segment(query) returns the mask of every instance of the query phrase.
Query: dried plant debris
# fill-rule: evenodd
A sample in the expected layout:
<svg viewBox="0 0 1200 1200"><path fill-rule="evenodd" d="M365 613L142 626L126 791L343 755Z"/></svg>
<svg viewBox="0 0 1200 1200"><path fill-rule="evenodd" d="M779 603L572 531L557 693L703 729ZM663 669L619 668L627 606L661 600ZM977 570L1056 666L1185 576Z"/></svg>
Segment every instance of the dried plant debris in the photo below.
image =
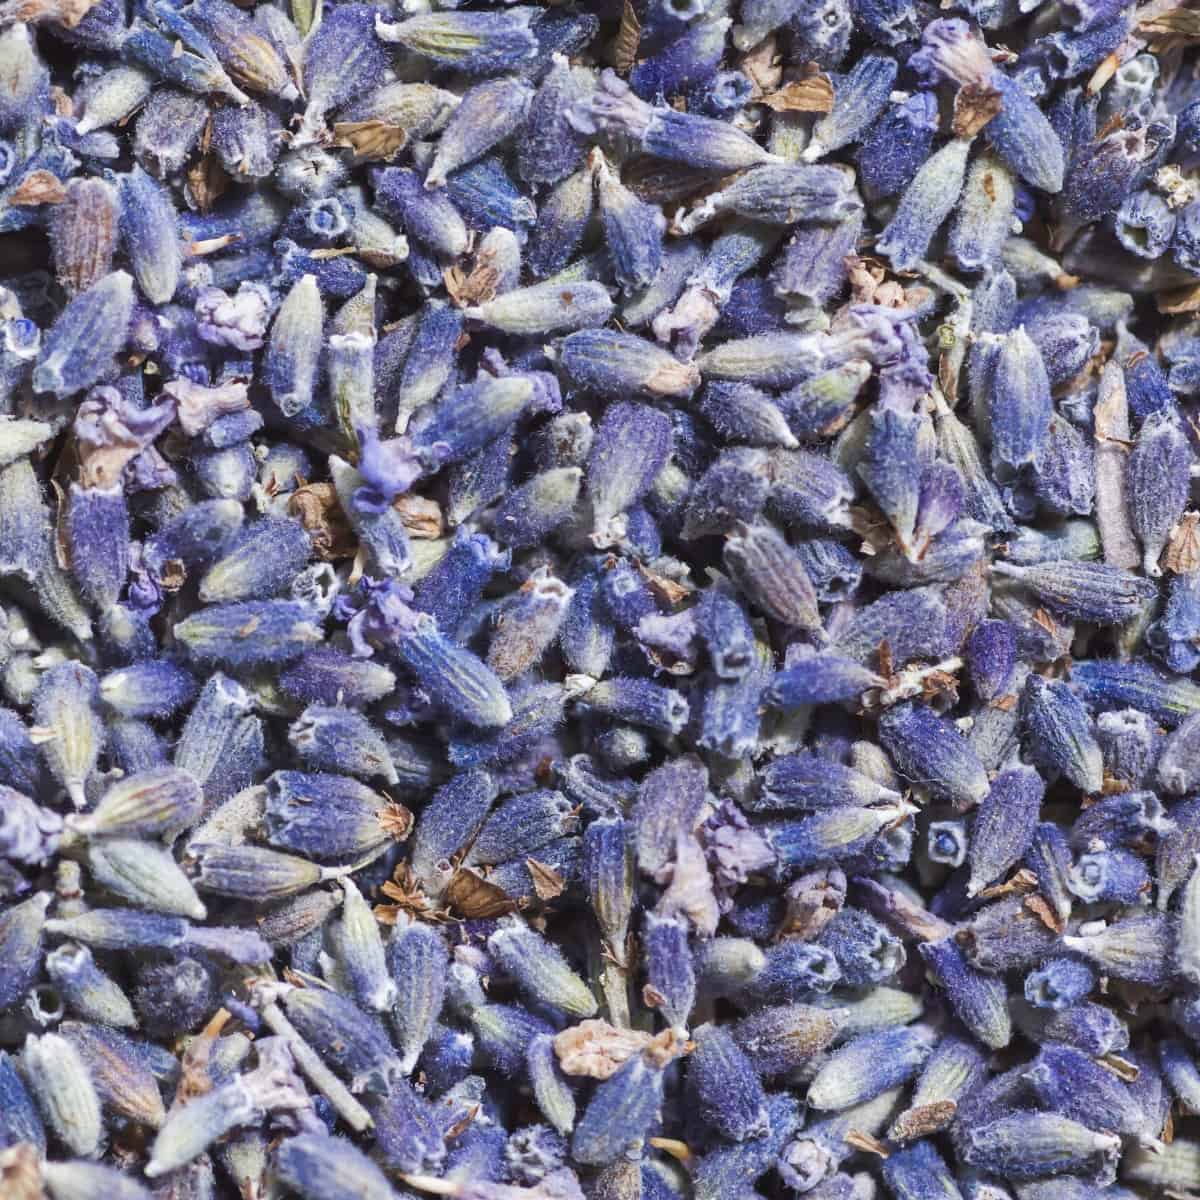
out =
<svg viewBox="0 0 1200 1200"><path fill-rule="evenodd" d="M0 1200L1137 1200L1200 1197L1200 17L1190 4L1018 0L379 0L0 0Z"/></svg>

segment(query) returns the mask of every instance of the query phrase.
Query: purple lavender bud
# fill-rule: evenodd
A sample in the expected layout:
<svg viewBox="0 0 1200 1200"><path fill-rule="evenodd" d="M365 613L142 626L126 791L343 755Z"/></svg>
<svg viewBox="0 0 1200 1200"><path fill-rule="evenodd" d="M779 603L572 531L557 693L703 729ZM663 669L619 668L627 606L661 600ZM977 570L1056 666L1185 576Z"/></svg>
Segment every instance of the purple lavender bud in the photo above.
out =
<svg viewBox="0 0 1200 1200"><path fill-rule="evenodd" d="M662 260L662 236L667 224L659 208L641 201L621 183L619 177L612 172L602 154L597 150L592 153L591 164L597 192L599 213L615 279L625 293L630 294L649 285L658 273Z"/></svg>
<svg viewBox="0 0 1200 1200"><path fill-rule="evenodd" d="M1031 674L1026 682L1021 701L1021 712L1030 754L1048 769L1062 773L1076 786L1088 793L1100 792L1103 782L1103 762L1100 747L1096 741L1087 709L1063 682L1047 682L1039 676Z"/></svg>
<svg viewBox="0 0 1200 1200"><path fill-rule="evenodd" d="M552 64L528 107L528 112L517 146L517 167L521 179L530 185L554 185L567 176L580 164L586 142L570 125L566 115L572 104L582 101L594 84L591 74L583 69L571 66L565 56L557 54L552 57Z"/></svg>
<svg viewBox="0 0 1200 1200"><path fill-rule="evenodd" d="M770 276L776 295L785 300L793 298L811 310L820 311L843 292L848 282L846 258L855 252L863 229L864 217L863 212L855 212L837 224L814 224L800 229L792 236Z"/></svg>
<svg viewBox="0 0 1200 1200"><path fill-rule="evenodd" d="M582 707L598 715L669 734L678 734L685 728L689 712L689 702L680 692L639 678L617 676L596 684L580 697L579 703Z"/></svg>
<svg viewBox="0 0 1200 1200"><path fill-rule="evenodd" d="M1095 802L1079 813L1070 829L1070 843L1077 850L1124 846L1139 850L1144 841L1169 830L1159 798L1152 792L1127 792L1116 794Z"/></svg>
<svg viewBox="0 0 1200 1200"><path fill-rule="evenodd" d="M920 500L920 474L911 468L929 456L929 423L921 416L880 408L872 412L861 459L855 470L892 526L900 546L906 552L910 553Z"/></svg>
<svg viewBox="0 0 1200 1200"><path fill-rule="evenodd" d="M738 1142L763 1136L770 1128L768 1098L751 1063L724 1026L708 1023L695 1031L696 1048L687 1063L687 1083L689 1094L695 1097L701 1119L724 1137Z"/></svg>
<svg viewBox="0 0 1200 1200"><path fill-rule="evenodd" d="M620 400L629 393L658 397L688 397L699 384L699 373L694 365L681 363L671 355L641 338L606 330L585 330L570 335L559 345L560 365L572 382L609 399ZM636 406L621 405L622 410ZM602 434L597 430L597 443Z"/></svg>
<svg viewBox="0 0 1200 1200"><path fill-rule="evenodd" d="M996 572L1017 580L1043 603L1066 618L1106 625L1120 624L1140 615L1156 592L1153 584L1128 572L1102 563L1058 561L1019 567L1002 561L993 565Z"/></svg>
<svg viewBox="0 0 1200 1200"><path fill-rule="evenodd" d="M446 881L443 877L448 873L449 860L471 840L482 825L497 794L497 787L491 775L481 769L462 771L436 792L422 811L413 838L411 864L414 875L430 891L440 891Z"/></svg>
<svg viewBox="0 0 1200 1200"><path fill-rule="evenodd" d="M1013 1180L1033 1179L1081 1171L1103 1175L1110 1164L1114 1164L1121 1142L1114 1135L1094 1132L1075 1120L1056 1112L1021 1111L963 1131L961 1153L968 1164Z"/></svg>
<svg viewBox="0 0 1200 1200"><path fill-rule="evenodd" d="M556 529L568 522L576 510L582 472L577 466L543 472L510 493L495 511L493 531L498 542L508 547L521 548L537 545Z"/></svg>
<svg viewBox="0 0 1200 1200"><path fill-rule="evenodd" d="M442 1132L438 1127L440 1114L405 1080L394 1079L386 1095L373 1099L369 1108L374 1125L375 1150L378 1161L387 1169L394 1172L420 1173L440 1170L446 1157L446 1145Z"/></svg>
<svg viewBox="0 0 1200 1200"><path fill-rule="evenodd" d="M903 822L911 813L911 807L902 803L874 808L844 806L819 812L800 820L773 824L763 830L783 869L792 875L825 863L855 859L867 852L881 833L890 826Z"/></svg>
<svg viewBox="0 0 1200 1200"><path fill-rule="evenodd" d="M707 196L702 203L686 215L676 217L674 227L688 234L721 213L731 212L755 221L775 225L789 225L817 220L833 223L855 215L862 208L849 175L838 167L767 164L753 169L722 189Z"/></svg>
<svg viewBox="0 0 1200 1200"><path fill-rule="evenodd" d="M328 878L336 877L309 860L257 846L198 845L192 848L198 863L196 886L203 892L263 904L299 894Z"/></svg>
<svg viewBox="0 0 1200 1200"><path fill-rule="evenodd" d="M1003 245L1011 234L1014 218L1016 180L1005 164L991 155L982 155L975 160L967 176L956 217L949 236L949 251L961 269L972 273L991 269L999 265Z"/></svg>
<svg viewBox="0 0 1200 1200"><path fill-rule="evenodd" d="M528 926L519 918L504 918L500 927L488 940L488 950L506 974L514 979L519 990L532 1002L540 1006L546 1006L573 1018L587 1018L597 1013L597 1003L586 983L571 968L558 948Z"/></svg>
<svg viewBox="0 0 1200 1200"><path fill-rule="evenodd" d="M1093 710L1104 711L1132 706L1168 728L1173 728L1200 709L1200 690L1187 680L1165 675L1146 662L1138 661L1124 663L1111 660L1086 660L1073 664L1071 678L1073 688Z"/></svg>
<svg viewBox="0 0 1200 1200"><path fill-rule="evenodd" d="M697 822L704 800L708 779L707 770L697 757L684 756L667 763L648 774L641 784L633 814L635 851L639 867L644 874L665 881L669 879L679 839L687 835Z"/></svg>
<svg viewBox="0 0 1200 1200"><path fill-rule="evenodd" d="M409 236L438 254L450 258L458 257L466 250L469 239L466 227L456 208L443 193L426 191L419 175L411 169L385 168L374 177L375 199L385 216L398 223Z"/></svg>
<svg viewBox="0 0 1200 1200"><path fill-rule="evenodd" d="M102 611L116 604L128 572L130 536L128 508L122 488L81 487L78 483L71 483L66 519L72 573L86 599Z"/></svg>
<svg viewBox="0 0 1200 1200"><path fill-rule="evenodd" d="M1143 910L1136 915L1128 915L1100 930L1062 938L1063 945L1114 978L1156 987L1163 986L1172 976L1174 971L1172 951L1174 932L1165 914Z"/></svg>
<svg viewBox="0 0 1200 1200"><path fill-rule="evenodd" d="M282 663L299 657L305 650L323 640L323 634L309 606L281 600L266 600L210 605L175 626L175 636L190 656L199 662L217 664L233 668Z"/></svg>
<svg viewBox="0 0 1200 1200"><path fill-rule="evenodd" d="M504 1076L515 1080L526 1072L526 1054L532 1055L537 1038L554 1032L551 1026L519 1005L489 1003L472 1008L467 1017L477 1040L479 1050L487 1061Z"/></svg>
<svg viewBox="0 0 1200 1200"><path fill-rule="evenodd" d="M1147 414L1129 459L1128 478L1129 517L1133 529L1143 544L1143 568L1149 576L1161 576L1158 560L1174 526L1186 507L1190 486L1190 473L1193 457L1189 442L1173 410Z"/></svg>
<svg viewBox="0 0 1200 1200"><path fill-rule="evenodd" d="M753 812L767 812L816 810L851 805L867 806L882 801L894 802L900 799L899 794L842 764L828 761L808 751L773 759L760 774L761 792L755 797L746 799L747 808Z"/></svg>
<svg viewBox="0 0 1200 1200"><path fill-rule="evenodd" d="M967 896L974 896L1003 875L1024 856L1030 845L1036 828L1045 786L1035 770L1019 766L998 774L987 796L980 804L973 827L969 851L970 877L967 887Z"/></svg>
<svg viewBox="0 0 1200 1200"><path fill-rule="evenodd" d="M541 205L536 223L531 233L526 257L528 268L535 279L542 279L555 274L565 266L580 244L593 213L595 198L592 170L584 168L560 181Z"/></svg>
<svg viewBox="0 0 1200 1200"><path fill-rule="evenodd" d="M219 62L207 37L185 17L168 9L154 14L163 32L146 26L133 30L123 47L126 54L166 81L199 94L218 93L238 104L248 103L248 97L238 88Z"/></svg>
<svg viewBox="0 0 1200 1200"><path fill-rule="evenodd" d="M327 862L354 861L386 845L390 838L406 836L412 816L357 780L339 775L313 774L291 771L276 771L267 779L263 819L264 838L273 846Z"/></svg>
<svg viewBox="0 0 1200 1200"><path fill-rule="evenodd" d="M1039 450L1031 471L1035 493L1039 502L1052 513L1064 515L1090 515L1094 505L1095 481L1095 456L1091 440L1073 425L1056 415L1051 420L1046 438Z"/></svg>
<svg viewBox="0 0 1200 1200"><path fill-rule="evenodd" d="M822 636L822 624L815 590L793 549L773 526L739 524L725 543L724 562L740 589L764 612L785 624L809 631Z"/></svg>
<svg viewBox="0 0 1200 1200"><path fill-rule="evenodd" d="M141 661L107 674L100 680L99 697L107 706L125 717L140 718L167 718L186 705L196 696L198 686L194 676L178 663L168 658L156 658Z"/></svg>
<svg viewBox="0 0 1200 1200"><path fill-rule="evenodd" d="M572 1139L572 1156L577 1162L593 1165L603 1165L616 1159L630 1142L646 1135L655 1123L662 1100L664 1070L678 1052L676 1042L660 1047L654 1042L647 1051L628 1060L610 1077L600 1083L575 1127Z"/></svg>
<svg viewBox="0 0 1200 1200"><path fill-rule="evenodd" d="M397 923L387 945L387 962L395 988L395 997L391 1012L401 1053L401 1070L409 1073L429 1040L443 1006L449 960L443 938L431 926L417 922Z"/></svg>
<svg viewBox="0 0 1200 1200"><path fill-rule="evenodd" d="M95 768L104 740L104 728L98 713L99 688L95 674L77 661L67 661L45 672L34 696L33 715L39 729L49 736L40 745L43 758L51 774L68 793L77 809L85 807L84 785Z"/></svg>
<svg viewBox="0 0 1200 1200"><path fill-rule="evenodd" d="M996 363L990 407L993 463L997 470L1015 471L1034 462L1047 436L1053 410L1049 377L1039 349L1022 327L1006 335Z"/></svg>
<svg viewBox="0 0 1200 1200"><path fill-rule="evenodd" d="M510 12L481 13L448 11L423 14L392 24L385 23L381 16L376 22L376 35L385 42L398 43L412 53L468 75L490 75L518 69L537 54L538 43L530 27L531 10L516 9Z"/></svg>
<svg viewBox="0 0 1200 1200"><path fill-rule="evenodd" d="M695 1000L696 981L687 923L674 917L660 917L648 912L642 932L642 943L646 969L646 983L643 990L643 1000L647 1007L658 1010L672 1028L685 1028Z"/></svg>
<svg viewBox="0 0 1200 1200"><path fill-rule="evenodd" d="M969 965L953 938L924 944L919 949L946 993L951 1009L973 1035L994 1051L1008 1045L1012 1035L1012 1023L1008 1007L1007 992L1003 982L992 975L984 974Z"/></svg>
<svg viewBox="0 0 1200 1200"><path fill-rule="evenodd" d="M0 949L7 965L0 982L0 1011L9 1009L20 1001L34 984L39 974L43 955L41 941L45 923L45 914L51 898L49 893L37 893L32 898L11 906L0 915Z"/></svg>
<svg viewBox="0 0 1200 1200"><path fill-rule="evenodd" d="M811 141L801 157L807 162L812 162L861 138L884 109L893 91L898 70L895 59L889 56L867 54L859 59L847 73L839 77L835 86L832 109L818 118L812 130Z"/></svg>
<svg viewBox="0 0 1200 1200"><path fill-rule="evenodd" d="M662 413L645 405L622 402L609 405L597 428L587 469L587 490L592 503L595 536L608 538L615 519L644 496L667 460L672 447L672 431L669 419ZM572 334L563 345L565 361L568 345L591 334ZM634 347L614 344L615 349L632 352ZM649 346L632 338L624 338L625 342Z"/></svg>
<svg viewBox="0 0 1200 1200"><path fill-rule="evenodd" d="M325 119L329 112L382 83L389 66L389 55L376 34L376 11L365 4L349 4L328 15L313 29L304 46L302 78L307 105L296 143L300 145L317 140L324 133Z"/></svg>
<svg viewBox="0 0 1200 1200"><path fill-rule="evenodd" d="M859 172L864 193L873 200L894 196L905 189L923 162L927 160L937 126L936 99L932 93L922 91L888 107L865 136L858 155Z"/></svg>
<svg viewBox="0 0 1200 1200"><path fill-rule="evenodd" d="M884 1180L894 1196L903 1200L934 1196L942 1194L949 1198L959 1191L956 1181L942 1156L931 1141L921 1140L889 1156L883 1167Z"/></svg>
<svg viewBox="0 0 1200 1200"><path fill-rule="evenodd" d="M970 745L953 726L924 704L905 703L888 710L879 721L880 742L888 752L900 773L919 786L926 788L933 797L954 804L961 809L968 809L981 803L990 789L987 775Z"/></svg>
<svg viewBox="0 0 1200 1200"><path fill-rule="evenodd" d="M49 232L56 278L70 299L89 288L109 273L117 243L120 214L116 190L110 183L95 177L76 177L68 182L64 200L52 209Z"/></svg>
<svg viewBox="0 0 1200 1200"><path fill-rule="evenodd" d="M466 860L473 865L487 866L530 855L536 856L542 846L578 829L578 818L573 805L561 792L540 790L513 797L501 804L486 820L475 837Z"/></svg>
<svg viewBox="0 0 1200 1200"><path fill-rule="evenodd" d="M440 628L452 633L481 598L485 587L495 573L508 569L509 557L484 533L470 533L463 528L456 535L447 553L417 587L414 607L435 617Z"/></svg>
<svg viewBox="0 0 1200 1200"><path fill-rule="evenodd" d="M1130 195L1147 153L1145 129L1120 129L1074 150L1061 195L1061 203L1065 212L1078 221L1093 221L1117 208Z"/></svg>
<svg viewBox="0 0 1200 1200"><path fill-rule="evenodd" d="M182 253L174 206L167 191L139 167L135 166L132 172L122 178L120 183L121 239L139 287L151 304L165 304L171 300L178 286L182 263Z"/></svg>
<svg viewBox="0 0 1200 1200"><path fill-rule="evenodd" d="M817 944L832 954L840 979L835 976L834 981L850 987L864 987L885 982L893 978L904 966L906 954L902 943L869 914L859 909L843 908L828 919L818 934Z"/></svg>
<svg viewBox="0 0 1200 1200"><path fill-rule="evenodd" d="M1176 228L1176 213L1160 195L1147 190L1138 190L1124 199L1114 217L1114 232L1122 247L1130 253L1148 260L1158 259L1170 248Z"/></svg>
<svg viewBox="0 0 1200 1200"><path fill-rule="evenodd" d="M187 1035L208 1019L217 996L213 973L198 960L184 957L165 962L148 963L139 971L132 997L141 1027L152 1036L169 1038Z"/></svg>
<svg viewBox="0 0 1200 1200"><path fill-rule="evenodd" d="M297 520L268 516L244 527L226 544L222 553L203 575L199 585L199 597L204 604L244 600L254 597L264 597L281 592L308 561L312 546L311 536Z"/></svg>
<svg viewBox="0 0 1200 1200"><path fill-rule="evenodd" d="M39 392L51 392L60 397L74 394L95 384L111 369L113 357L123 346L132 312L133 297L131 276L120 270L107 275L72 299L58 317L45 339L33 375L33 386Z"/></svg>
<svg viewBox="0 0 1200 1200"><path fill-rule="evenodd" d="M507 171L505 163L500 157L492 156L462 168L447 179L445 186L446 196L471 229L483 234L496 226L515 232L534 223L537 215L534 203L520 190Z"/></svg>
<svg viewBox="0 0 1200 1200"><path fill-rule="evenodd" d="M46 1135L42 1120L28 1091L9 1054L0 1052L0 1113L0 1141L6 1148L27 1142L40 1156L45 1153Z"/></svg>
<svg viewBox="0 0 1200 1200"><path fill-rule="evenodd" d="M513 375L498 378L484 375L478 382L457 388L444 397L434 408L426 421L413 431L413 444L417 454L427 456L433 463L458 462L484 447L507 431L510 426L533 407L536 401L534 381L525 376Z"/></svg>
<svg viewBox="0 0 1200 1200"><path fill-rule="evenodd" d="M937 1035L927 1027L915 1026L864 1034L833 1053L819 1069L808 1088L808 1103L815 1108L826 1110L840 1110L866 1101L909 1080L919 1071L935 1044Z"/></svg>
<svg viewBox="0 0 1200 1200"><path fill-rule="evenodd" d="M1087 965L1072 958L1056 957L1027 975L1024 986L1024 994L1027 1001L1035 1007L1059 1012L1086 999L1097 983L1096 975Z"/></svg>
<svg viewBox="0 0 1200 1200"><path fill-rule="evenodd" d="M1149 869L1141 858L1128 851L1118 849L1099 851L1081 856L1068 873L1068 888L1085 903L1108 903L1132 906L1147 902L1152 888Z"/></svg>
<svg viewBox="0 0 1200 1200"><path fill-rule="evenodd" d="M763 163L780 161L760 146L747 134L723 121L646 103L638 98L611 69L601 73L598 89L587 101L572 108L568 118L576 128L585 133L610 132L622 133L638 143L644 153L688 166L729 173Z"/></svg>
<svg viewBox="0 0 1200 1200"><path fill-rule="evenodd" d="M382 1171L360 1150L347 1140L316 1133L304 1133L282 1141L272 1156L273 1175L305 1200L393 1200L396 1194Z"/></svg>
<svg viewBox="0 0 1200 1200"><path fill-rule="evenodd" d="M517 79L503 78L482 83L469 90L451 116L438 141L436 154L426 176L425 187L432 188L442 186L450 173L480 157L493 147L511 137L524 123L533 94L528 85Z"/></svg>
<svg viewBox="0 0 1200 1200"><path fill-rule="evenodd" d="M292 723L288 740L300 759L309 767L367 778L381 777L389 784L398 783L398 776L382 736L362 714L342 707L315 704L310 706Z"/></svg>
<svg viewBox="0 0 1200 1200"><path fill-rule="evenodd" d="M963 184L970 142L966 139L956 138L946 144L921 166L905 190L892 218L876 243L877 250L888 257L896 270L910 269L925 257L934 235L958 203Z"/></svg>

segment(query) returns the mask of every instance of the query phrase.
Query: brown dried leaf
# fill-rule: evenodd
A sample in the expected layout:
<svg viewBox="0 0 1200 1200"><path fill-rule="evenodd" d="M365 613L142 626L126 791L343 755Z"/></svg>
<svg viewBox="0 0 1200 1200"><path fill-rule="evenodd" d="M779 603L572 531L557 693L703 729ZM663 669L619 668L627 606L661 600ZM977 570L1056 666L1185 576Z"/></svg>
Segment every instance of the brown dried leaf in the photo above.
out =
<svg viewBox="0 0 1200 1200"><path fill-rule="evenodd" d="M531 857L526 857L526 865L532 878L535 893L540 901L548 901L556 898L564 892L565 882L562 875L553 868Z"/></svg>
<svg viewBox="0 0 1200 1200"><path fill-rule="evenodd" d="M613 44L613 64L618 73L627 74L635 64L641 36L641 28L631 0L625 0L619 28Z"/></svg>
<svg viewBox="0 0 1200 1200"><path fill-rule="evenodd" d="M976 135L1002 110L1002 96L997 90L981 85L968 84L960 89L955 97L952 124L952 130L956 137L970 138Z"/></svg>
<svg viewBox="0 0 1200 1200"><path fill-rule="evenodd" d="M469 273L457 265L444 270L443 277L448 291L455 303L462 307L483 304L495 297L500 273L492 266L493 254L486 252L481 254Z"/></svg>
<svg viewBox="0 0 1200 1200"><path fill-rule="evenodd" d="M517 911L518 905L503 889L487 880L473 868L460 867L452 877L446 891L446 902L455 913L467 919L494 919Z"/></svg>
<svg viewBox="0 0 1200 1200"><path fill-rule="evenodd" d="M652 1040L650 1035L641 1031L620 1029L600 1018L583 1021L562 1031L554 1038L554 1049L564 1074L603 1080L611 1077L624 1062L645 1050Z"/></svg>
<svg viewBox="0 0 1200 1200"><path fill-rule="evenodd" d="M404 528L410 537L419 540L439 539L444 534L444 523L442 511L439 504L434 500L406 493L396 498L392 505L400 515Z"/></svg>
<svg viewBox="0 0 1200 1200"><path fill-rule="evenodd" d="M396 841L402 841L406 839L411 831L414 823L413 814L404 806L397 802L391 802L377 814L381 828Z"/></svg>
<svg viewBox="0 0 1200 1200"><path fill-rule="evenodd" d="M326 561L336 561L353 557L357 544L352 528L341 507L333 483L319 482L299 487L288 500L288 513L297 518L312 537L314 550L318 557Z"/></svg>
<svg viewBox="0 0 1200 1200"><path fill-rule="evenodd" d="M983 890L980 894L981 899L995 899L1011 894L1025 894L1037 889L1037 877L1025 867L1015 873L1009 880L992 886Z"/></svg>
<svg viewBox="0 0 1200 1200"><path fill-rule="evenodd" d="M1024 898L1024 907L1034 914L1047 928L1056 933L1061 934L1066 931L1066 922L1061 920L1044 897L1039 894L1035 894Z"/></svg>
<svg viewBox="0 0 1200 1200"><path fill-rule="evenodd" d="M66 193L63 183L49 170L35 170L27 174L7 199L7 204L30 206L55 205L60 203L65 199Z"/></svg>
<svg viewBox="0 0 1200 1200"><path fill-rule="evenodd" d="M438 924L449 919L448 911L434 909L419 883L413 876L409 864L401 862L396 868L392 879L380 885L380 892L396 903L389 905L377 905L374 910L375 918L386 924L395 925L402 914L410 918Z"/></svg>
<svg viewBox="0 0 1200 1200"><path fill-rule="evenodd" d="M1186 512L1172 531L1166 548L1162 557L1162 563L1165 568L1175 574L1190 574L1200 569L1200 512Z"/></svg>
<svg viewBox="0 0 1200 1200"><path fill-rule="evenodd" d="M388 161L396 157L407 141L407 132L403 127L390 125L380 120L366 120L368 121L335 123L333 127L334 145L349 148L357 158L367 160Z"/></svg>
<svg viewBox="0 0 1200 1200"><path fill-rule="evenodd" d="M214 204L229 188L231 180L215 155L205 154L190 166L187 172L187 183L188 193L201 213L208 213Z"/></svg>
<svg viewBox="0 0 1200 1200"><path fill-rule="evenodd" d="M819 72L803 79L790 82L774 93L764 96L761 102L776 112L828 113L832 110L834 101L834 89L828 76Z"/></svg>

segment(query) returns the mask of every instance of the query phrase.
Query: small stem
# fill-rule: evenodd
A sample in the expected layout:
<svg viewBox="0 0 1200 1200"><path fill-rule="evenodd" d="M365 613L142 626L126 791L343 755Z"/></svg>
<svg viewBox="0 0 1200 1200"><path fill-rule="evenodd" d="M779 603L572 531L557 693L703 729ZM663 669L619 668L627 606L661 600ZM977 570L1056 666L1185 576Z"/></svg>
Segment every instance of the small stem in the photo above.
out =
<svg viewBox="0 0 1200 1200"><path fill-rule="evenodd" d="M310 1081L329 1101L342 1118L356 1132L363 1133L374 1125L369 1113L354 1097L342 1082L338 1080L290 1023L277 1004L271 1003L262 1008L262 1019L273 1032L287 1041L297 1065Z"/></svg>

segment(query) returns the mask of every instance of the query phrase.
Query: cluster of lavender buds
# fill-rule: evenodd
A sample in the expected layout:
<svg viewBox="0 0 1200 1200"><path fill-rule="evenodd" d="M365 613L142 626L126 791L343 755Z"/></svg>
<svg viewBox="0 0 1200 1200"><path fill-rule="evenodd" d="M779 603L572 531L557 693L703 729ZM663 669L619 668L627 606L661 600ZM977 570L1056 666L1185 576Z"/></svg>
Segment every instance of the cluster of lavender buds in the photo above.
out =
<svg viewBox="0 0 1200 1200"><path fill-rule="evenodd" d="M1200 485L1200 10L1162 0L170 0L0 0L0 1200L1175 1200L1200 1196Z"/></svg>

